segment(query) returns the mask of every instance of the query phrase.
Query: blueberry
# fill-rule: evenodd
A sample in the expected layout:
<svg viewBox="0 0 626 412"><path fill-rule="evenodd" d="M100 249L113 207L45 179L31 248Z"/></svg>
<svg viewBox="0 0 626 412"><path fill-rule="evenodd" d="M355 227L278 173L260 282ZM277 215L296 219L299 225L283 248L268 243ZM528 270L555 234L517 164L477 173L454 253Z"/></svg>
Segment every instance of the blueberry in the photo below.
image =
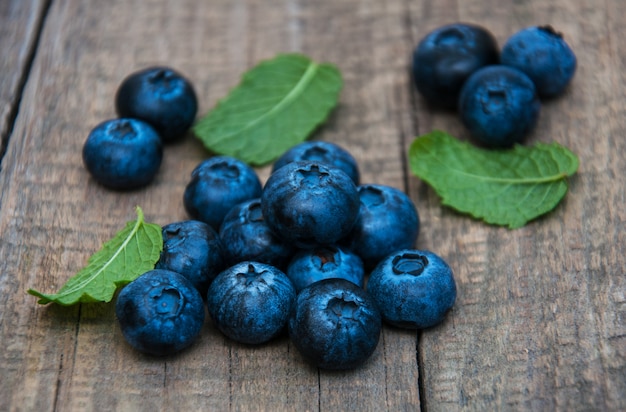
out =
<svg viewBox="0 0 626 412"><path fill-rule="evenodd" d="M128 117L140 119L152 125L164 141L171 141L181 138L193 123L197 110L197 98L191 83L179 73L170 68L164 67L151 67L133 73L124 79L118 88L115 98L116 111L120 117Z"/></svg>
<svg viewBox="0 0 626 412"><path fill-rule="evenodd" d="M488 147L507 148L521 142L537 123L541 105L533 82L522 72L516 69L501 65L495 65L481 69L473 74L463 86L459 100L459 111L462 121L468 128L473 137Z"/></svg>
<svg viewBox="0 0 626 412"><path fill-rule="evenodd" d="M269 227L284 240L302 248L333 244L350 232L356 220L359 209L358 191L351 178L341 170L318 162L302 162L290 162L272 173L267 181L261 197L262 210Z"/></svg>
<svg viewBox="0 0 626 412"><path fill-rule="evenodd" d="M432 252L409 249L398 251L383 260L371 273L367 285L367 290L381 312L384 321L395 326L411 329L421 329L433 326L441 322L447 312L454 304L456 297L456 287L452 271L446 262L440 257Z"/></svg>
<svg viewBox="0 0 626 412"><path fill-rule="evenodd" d="M286 273L293 283L298 292L307 286L322 279L335 278L341 278L350 281L358 286L363 287L364 283L364 268L361 259L354 253L336 246L326 246L310 249L300 250L292 259L287 268Z"/></svg>
<svg viewBox="0 0 626 412"><path fill-rule="evenodd" d="M281 268L285 267L294 252L293 248L275 235L267 225L262 212L260 199L256 198L236 205L226 214L220 228L219 235L224 247L224 255L227 265L231 266L242 261L254 261L268 264Z"/></svg>
<svg viewBox="0 0 626 412"><path fill-rule="evenodd" d="M288 325L289 336L303 357L316 366L325 369L345 370L355 368L364 363L374 352L378 343L381 330L381 314L364 289L344 279L334 278L319 281L303 289L297 296L295 308L290 317Z"/></svg>
<svg viewBox="0 0 626 412"><path fill-rule="evenodd" d="M413 202L404 192L389 186L374 184L366 184L358 187L360 203L360 210L358 219L350 235L341 242L360 256L366 267L372 268L382 259L393 252L402 249L411 248L415 245L420 229L420 222L417 210Z"/></svg>
<svg viewBox="0 0 626 412"><path fill-rule="evenodd" d="M191 180L186 187L184 194L184 205L187 212L193 219L202 221L210 225L218 232L225 215L236 205L244 201L259 198L262 191L262 185L254 169L238 159L226 156L215 156L201 162L193 171L191 175Z"/></svg>
<svg viewBox="0 0 626 412"><path fill-rule="evenodd" d="M187 279L178 273L166 270L152 270L140 276L124 287L118 295L115 308L118 321L123 335L130 345L141 352L160 356L173 354L191 345L198 336L204 323L205 315L204 303L200 294Z"/></svg>
<svg viewBox="0 0 626 412"><path fill-rule="evenodd" d="M138 120L124 118L104 121L91 130L82 150L83 163L94 179L101 184L110 188L123 190L139 188L145 186L153 180L159 170L162 159L162 143L156 131L148 124Z"/></svg>
<svg viewBox="0 0 626 412"><path fill-rule="evenodd" d="M349 152L338 145L330 142L322 141L306 141L293 147L284 153L273 165L272 172L273 172L288 163L296 161L313 161L322 163L339 168L351 177L356 186L359 184L360 174L356 160Z"/></svg>
<svg viewBox="0 0 626 412"><path fill-rule="evenodd" d="M191 220L187 220L168 224L162 228L163 248L159 260L156 265L156 269L164 269L176 272L187 278L199 292L204 297L210 283L224 268L223 249L221 241L216 231L210 226L203 222Z"/></svg>
<svg viewBox="0 0 626 412"><path fill-rule="evenodd" d="M429 33L420 42L413 53L412 72L414 81L418 91L423 95L426 100L433 104L448 108L456 108L458 95L464 82L472 73L487 65L498 64L498 47L494 36L487 30L480 26L464 23L455 23L440 27Z"/></svg>
<svg viewBox="0 0 626 412"><path fill-rule="evenodd" d="M562 93L573 77L576 70L577 60L572 50L564 40L562 34L557 32L550 26L538 26L525 28L511 36L502 47L501 63L518 69L528 75L535 85L539 96L546 98L557 96Z"/></svg>
<svg viewBox="0 0 626 412"><path fill-rule="evenodd" d="M249 344L258 344L266 342L279 334L285 327L290 313L295 303L296 292L289 278L280 270L270 265L256 262L241 262L221 272L210 286L207 295L207 305L209 313L218 329L228 337L239 342Z"/></svg>

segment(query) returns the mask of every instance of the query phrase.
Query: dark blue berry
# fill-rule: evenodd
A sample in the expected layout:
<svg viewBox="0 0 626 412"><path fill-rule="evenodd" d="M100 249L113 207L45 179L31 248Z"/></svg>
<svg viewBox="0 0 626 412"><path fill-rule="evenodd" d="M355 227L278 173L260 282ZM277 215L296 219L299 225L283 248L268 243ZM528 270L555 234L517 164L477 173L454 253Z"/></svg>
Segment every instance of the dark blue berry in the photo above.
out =
<svg viewBox="0 0 626 412"><path fill-rule="evenodd" d="M207 296L207 305L209 313L215 324L220 331L233 340L248 344L258 344L266 342L279 334L285 327L290 313L295 302L296 292L291 282L283 272L273 266L256 262L240 262L219 274L209 288Z"/></svg>
<svg viewBox="0 0 626 412"><path fill-rule="evenodd" d="M327 246L310 249L300 250L292 259L287 268L285 274L290 278L298 292L307 286L313 283L324 279L335 278L341 278L349 281L363 288L364 280L364 269L363 264L359 256L349 251L336 246Z"/></svg>
<svg viewBox="0 0 626 412"><path fill-rule="evenodd" d="M156 131L147 123L134 119L123 118L104 121L95 127L89 134L82 151L83 163L94 179L101 184L110 188L123 190L139 188L145 186L153 180L159 170L162 159L162 143Z"/></svg>
<svg viewBox="0 0 626 412"><path fill-rule="evenodd" d="M295 308L290 317L288 327L290 338L303 357L316 366L325 369L343 370L356 368L365 362L374 352L379 340L381 329L381 314L364 289L344 279L334 278L319 281L303 289L297 296Z"/></svg>
<svg viewBox="0 0 626 412"><path fill-rule="evenodd" d="M190 216L194 219L202 221L210 225L218 232L225 215L236 205L242 202L261 197L262 185L254 169L238 159L226 156L214 156L200 163L193 171L191 175L191 180L186 187L184 194L184 206Z"/></svg>
<svg viewBox="0 0 626 412"><path fill-rule="evenodd" d="M448 310L452 308L456 298L456 286L452 271L446 262L440 257L432 252L409 249L398 251L386 258L371 272L367 285L367 290L381 312L384 321L395 326L412 329L421 329L431 327L441 322Z"/></svg>
<svg viewBox="0 0 626 412"><path fill-rule="evenodd" d="M382 259L394 251L414 247L419 234L420 222L417 210L413 202L404 192L389 186L373 184L366 184L358 187L360 203L360 210L358 219L350 235L341 242L360 256L366 267L372 268Z"/></svg>
<svg viewBox="0 0 626 412"><path fill-rule="evenodd" d="M488 147L507 148L521 142L533 129L537 122L541 105L534 84L531 79L519 70L504 65L496 65L483 68L473 74L466 82L462 89L459 101L459 109L460 117L474 138Z"/></svg>
<svg viewBox="0 0 626 412"><path fill-rule="evenodd" d="M191 83L179 73L170 68L164 67L151 67L131 74L123 80L116 93L115 102L117 112L120 117L128 117L140 119L152 125L164 141L171 141L181 138L193 123L197 110L197 98Z"/></svg>
<svg viewBox="0 0 626 412"><path fill-rule="evenodd" d="M525 73L535 84L539 96L547 98L556 96L562 93L570 82L576 70L577 62L575 54L563 38L562 34L557 32L550 26L527 27L511 36L503 46L501 57L501 64L516 68Z"/></svg>
<svg viewBox="0 0 626 412"><path fill-rule="evenodd" d="M261 207L260 199L256 198L236 205L225 216L219 231L219 235L223 245L224 255L227 265L231 266L242 261L252 261L269 264L281 268L285 267L294 252L294 248L277 237L266 224Z"/></svg>
<svg viewBox="0 0 626 412"><path fill-rule="evenodd" d="M167 269L178 273L184 276L194 285L201 295L205 296L208 287L211 282L225 267L224 263L222 243L216 231L210 226L203 222L190 220L167 224L162 228L163 248L159 260L156 265L156 269Z"/></svg>
<svg viewBox="0 0 626 412"><path fill-rule="evenodd" d="M291 162L272 173L267 181L261 197L262 210L268 226L284 240L302 248L334 244L349 233L355 223L359 209L358 191L351 178L341 170L321 163L320 162Z"/></svg>
<svg viewBox="0 0 626 412"><path fill-rule="evenodd" d="M427 34L420 42L414 51L413 58L412 72L414 81L419 92L432 104L448 108L456 108L459 93L466 79L477 70L487 65L498 64L498 50L497 43L493 35L486 29L476 25L464 23L456 23L443 26Z"/></svg>
<svg viewBox="0 0 626 412"><path fill-rule="evenodd" d="M360 174L356 160L350 153L338 145L330 142L322 141L306 141L293 147L287 151L274 163L272 172L278 169L288 163L296 161L313 161L336 167L342 170L351 177L356 186L359 184Z"/></svg>
<svg viewBox="0 0 626 412"><path fill-rule="evenodd" d="M152 270L140 276L124 287L118 295L115 308L118 321L123 335L129 344L141 352L160 356L173 354L192 344L199 334L203 325L205 317L204 303L199 293L186 278L175 272L164 270Z"/></svg>

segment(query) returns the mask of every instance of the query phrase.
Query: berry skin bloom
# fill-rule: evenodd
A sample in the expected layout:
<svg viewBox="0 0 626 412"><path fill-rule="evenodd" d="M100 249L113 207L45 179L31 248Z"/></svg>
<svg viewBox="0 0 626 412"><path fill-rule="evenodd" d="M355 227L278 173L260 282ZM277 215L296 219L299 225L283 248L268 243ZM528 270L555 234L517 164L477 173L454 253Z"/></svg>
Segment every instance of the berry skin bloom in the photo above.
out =
<svg viewBox="0 0 626 412"><path fill-rule="evenodd" d="M467 80L462 89L459 99L459 112L461 119L474 138L488 147L499 148L508 148L522 141L534 128L538 120L541 104L534 84L530 78L517 69L501 65L495 65L483 68L476 72Z"/></svg>
<svg viewBox="0 0 626 412"><path fill-rule="evenodd" d="M360 203L359 217L351 233L340 242L361 257L366 267L371 269L382 259L393 252L402 249L412 248L417 240L419 234L420 224L419 216L416 208L410 197L403 192L390 186L374 184L365 184L358 187Z"/></svg>
<svg viewBox="0 0 626 412"><path fill-rule="evenodd" d="M148 124L137 119L123 118L104 121L91 130L83 146L82 155L84 165L94 179L101 184L112 189L123 190L137 189L148 185L155 177L161 165L163 149L161 141L156 131Z"/></svg>
<svg viewBox="0 0 626 412"><path fill-rule="evenodd" d="M178 222L170 223L162 228L163 248L159 260L156 264L156 268L174 271L186 277L204 297L211 282L224 268L223 247L217 232L210 226L203 222L192 220Z"/></svg>
<svg viewBox="0 0 626 412"><path fill-rule="evenodd" d="M240 203L232 208L225 217L220 228L219 234L223 247L224 255L227 265L231 266L243 261L252 261L269 264L283 270L294 252L293 248L275 235L267 225L261 209L260 199L257 198Z"/></svg>
<svg viewBox="0 0 626 412"><path fill-rule="evenodd" d="M306 141L293 147L284 153L273 165L272 172L291 162L298 161L316 161L327 165L336 167L344 171L347 175L351 177L355 184L358 185L360 180L360 172L355 158L346 150L334 143L325 141Z"/></svg>
<svg viewBox="0 0 626 412"><path fill-rule="evenodd" d="M464 23L455 23L440 27L427 34L420 42L413 53L412 69L413 79L417 89L424 98L432 104L446 108L452 109L456 108L459 93L466 79L477 70L488 65L497 64L498 60L498 47L494 36L487 30L480 26Z"/></svg>
<svg viewBox="0 0 626 412"><path fill-rule="evenodd" d="M309 249L303 249L296 253L289 264L286 270L286 274L292 281L298 292L312 283L325 279L332 278L341 278L349 281L363 288L365 272L362 261L358 255L353 252L337 246L326 246Z"/></svg>
<svg viewBox="0 0 626 412"><path fill-rule="evenodd" d="M359 201L357 189L352 179L340 169L317 162L304 161L289 163L272 173L265 185L261 198L262 210L268 225L283 241L291 243L300 248L309 248L321 245L331 245L347 235L355 224L359 209Z"/></svg>
<svg viewBox="0 0 626 412"><path fill-rule="evenodd" d="M316 282L303 289L298 295L294 309L289 320L288 329L291 340L304 358L317 367L325 369L343 370L356 368L369 359L376 349L379 339L382 325L380 312L365 290L351 282L341 278L331 278Z"/></svg>
<svg viewBox="0 0 626 412"><path fill-rule="evenodd" d="M190 181L186 186L183 199L185 208L192 219L203 221L218 231L226 214L236 205L242 202L261 197L262 185L254 169L242 161L228 156L215 156L201 162L192 172Z"/></svg>
<svg viewBox="0 0 626 412"><path fill-rule="evenodd" d="M205 317L204 303L200 294L186 278L175 272L157 269L147 272L125 286L118 295L115 308L118 321L123 335L128 343L137 350L149 354L160 356L171 355L191 345L200 333Z"/></svg>
<svg viewBox="0 0 626 412"><path fill-rule="evenodd" d="M214 323L222 333L235 341L248 344L259 344L269 341L280 333L285 327L296 298L296 291L290 280L284 273L275 267L257 262L241 262L221 272L210 286L207 295L207 308Z"/></svg>
<svg viewBox="0 0 626 412"><path fill-rule="evenodd" d="M511 36L503 46L501 57L501 64L516 68L528 75L535 85L539 96L543 98L550 98L562 94L574 76L577 65L577 60L575 54L563 38L562 34L557 32L550 26L538 26L525 28Z"/></svg>
<svg viewBox="0 0 626 412"><path fill-rule="evenodd" d="M434 326L441 322L456 300L456 285L452 271L446 262L439 256L429 251L409 249L399 251L385 258L371 273L367 285L367 290L381 312L384 321L389 324L409 329L421 329Z"/></svg>
<svg viewBox="0 0 626 412"><path fill-rule="evenodd" d="M151 67L131 74L123 80L118 89L115 98L116 111L120 117L127 117L140 119L150 124L157 132L165 143L181 139L192 124L197 112L197 98L191 82L173 69L166 67Z"/></svg>

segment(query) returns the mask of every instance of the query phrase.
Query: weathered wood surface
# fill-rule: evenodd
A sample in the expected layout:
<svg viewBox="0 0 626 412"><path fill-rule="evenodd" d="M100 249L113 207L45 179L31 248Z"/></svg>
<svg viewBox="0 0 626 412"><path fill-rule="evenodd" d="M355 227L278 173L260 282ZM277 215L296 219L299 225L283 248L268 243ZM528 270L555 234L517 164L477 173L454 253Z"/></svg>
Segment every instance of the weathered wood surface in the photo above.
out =
<svg viewBox="0 0 626 412"><path fill-rule="evenodd" d="M6 141L10 133L10 128L16 115L22 88L27 77L28 69L34 51L36 47L36 42L47 5L47 1L39 0L7 0L0 3L0 153L4 150Z"/></svg>
<svg viewBox="0 0 626 412"><path fill-rule="evenodd" d="M621 0L532 0L410 1L322 0L318 1L202 0L83 0L43 1L6 0L0 4L0 91L2 140L8 140L0 174L0 410L419 410L626 410L626 306L625 253L626 54L621 44L626 35L626 4ZM198 342L180 355L157 360L134 352L122 339L111 305L39 306L26 288L54 292L127 220L134 218L134 205L141 205L149 221L162 224L186 218L181 193L195 164L209 155L193 137L166 148L162 170L150 188L119 194L97 186L82 167L81 147L91 127L114 115L113 98L117 85L130 71L154 64L168 64L186 74L195 84L203 113L237 84L240 74L261 60L286 51L302 51L317 60L334 62L346 80L339 108L315 137L344 145L359 160L363 181L387 184L408 191L418 207L423 222L418 247L431 249L449 260L458 282L458 302L442 325L419 333L386 327L373 358L359 370L340 373L323 372L305 364L286 337L256 348L229 342L208 321ZM580 171L571 181L569 194L553 213L516 231L487 226L443 208L434 192L407 171L406 152L413 137L439 127L465 139L467 134L455 115L430 109L412 89L408 69L411 51L423 35L439 25L459 20L479 23L493 31L501 44L510 34L526 26L549 23L564 33L580 59L575 81L565 95L544 105L539 126L528 142L557 140L581 156ZM37 46L30 71L27 56ZM258 170L264 181L270 172L267 167ZM45 22L37 44L38 21Z"/></svg>

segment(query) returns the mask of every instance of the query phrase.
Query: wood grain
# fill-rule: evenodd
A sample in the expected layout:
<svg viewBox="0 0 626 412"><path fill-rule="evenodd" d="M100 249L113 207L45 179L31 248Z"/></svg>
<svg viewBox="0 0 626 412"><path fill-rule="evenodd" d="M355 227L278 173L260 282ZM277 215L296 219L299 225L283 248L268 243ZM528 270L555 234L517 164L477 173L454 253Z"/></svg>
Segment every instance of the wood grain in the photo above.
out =
<svg viewBox="0 0 626 412"><path fill-rule="evenodd" d="M423 14L415 7L416 27L422 21L430 27L455 19L481 23L493 31L501 44L514 32L526 26L549 23L562 32L578 56L578 70L573 83L565 95L543 105L539 126L527 143L559 141L579 155L581 162L579 173L570 182L570 193L553 213L517 231L488 227L438 207L423 208L432 238L441 239L437 249L449 259L459 279L459 301L444 324L420 335L420 359L424 376L424 405L429 410L619 410L624 408L626 343L624 316L623 244L618 237L624 224L619 212L623 191L624 149L614 136L624 133L623 104L616 106L624 92L623 65L613 43L623 34L624 7L617 1L599 3L580 1L573 3L471 1L460 3L454 17L442 6ZM436 127L451 130L462 138L470 138L456 118L419 110L418 121L420 134ZM433 191L414 181L413 192L424 195L429 205L438 203ZM423 104L417 96L418 108Z"/></svg>
<svg viewBox="0 0 626 412"><path fill-rule="evenodd" d="M19 95L27 55L34 46L37 16L44 16L45 1L0 4L1 107L22 103L10 136L6 114L0 121L9 141L0 172L0 339L5 348L0 357L0 410L360 410L369 411L392 410L626 410L626 281L624 275L626 112L626 54L620 44L626 36L626 7L621 0L470 1L261 0L126 0L72 0L51 2L23 94ZM363 182L386 184L407 191L416 203L423 224L417 246L441 254L453 267L459 290L457 303L442 325L420 332L385 327L377 351L361 369L330 373L306 364L285 335L258 348L237 344L223 337L208 319L200 339L190 348L175 356L157 359L139 354L126 344L116 323L112 304L86 304L74 307L40 306L24 290L56 291L108 239L134 216L134 205L141 205L148 220L162 225L187 218L181 199L192 168L210 154L190 135L181 144L167 145L161 172L148 188L126 193L105 190L93 181L82 166L81 147L91 127L114 115L113 96L121 80L133 70L156 64L171 65L192 80L200 97L200 113L206 112L238 82L241 74L261 60L291 50L338 65L345 83L338 108L313 138L336 142L347 148L359 161ZM501 45L509 35L525 26L548 23L563 32L579 58L576 77L565 95L544 104L538 128L527 141L559 141L579 155L582 164L563 203L548 215L515 231L485 225L442 207L434 191L409 173L406 154L413 137L439 127L462 139L470 138L455 114L431 109L413 89L409 71L411 51L424 34L442 24L460 20L475 22L491 29ZM263 181L269 176L269 167L257 169Z"/></svg>
<svg viewBox="0 0 626 412"><path fill-rule="evenodd" d="M44 0L7 0L0 3L0 161L5 149L7 140L19 107L19 103L23 86L28 76L28 70L36 45L41 25L45 17L48 2Z"/></svg>

